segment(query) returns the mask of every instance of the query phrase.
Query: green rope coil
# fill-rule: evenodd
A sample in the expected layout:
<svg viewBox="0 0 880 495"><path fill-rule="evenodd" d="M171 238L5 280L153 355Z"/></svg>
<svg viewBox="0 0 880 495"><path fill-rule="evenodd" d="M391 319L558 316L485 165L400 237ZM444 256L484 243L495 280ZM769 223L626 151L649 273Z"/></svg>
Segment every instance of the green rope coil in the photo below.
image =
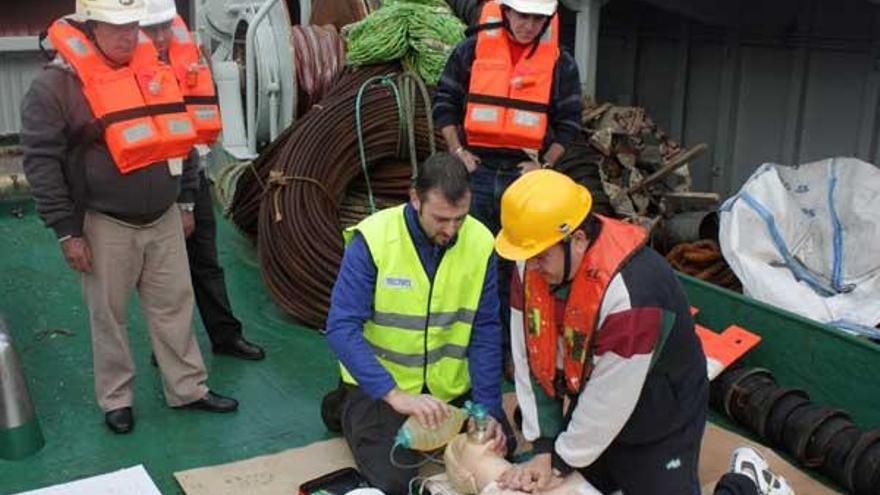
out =
<svg viewBox="0 0 880 495"><path fill-rule="evenodd" d="M349 63L356 66L401 60L406 70L415 72L429 84L437 84L449 55L456 45L464 38L465 26L452 12L444 0L387 0L382 7L362 20L347 27L347 55Z"/></svg>

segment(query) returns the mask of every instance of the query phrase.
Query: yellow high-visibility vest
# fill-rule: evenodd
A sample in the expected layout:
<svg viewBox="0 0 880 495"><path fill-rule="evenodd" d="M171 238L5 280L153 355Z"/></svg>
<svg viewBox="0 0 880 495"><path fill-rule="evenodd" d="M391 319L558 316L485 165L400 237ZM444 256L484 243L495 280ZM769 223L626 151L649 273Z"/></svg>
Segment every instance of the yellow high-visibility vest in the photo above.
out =
<svg viewBox="0 0 880 495"><path fill-rule="evenodd" d="M493 251L493 238L489 230L470 215L463 222L455 244L447 248L432 280L425 272L406 224L404 205L379 211L346 231L346 241L350 240L354 232L359 232L366 242L377 269L372 315L364 327L364 336L382 365L390 372L399 389L418 395L426 384L431 394L443 400L452 400L466 393L470 388L467 354L474 319L481 295L489 259ZM347 383L356 385L356 380L340 362L342 378Z"/></svg>

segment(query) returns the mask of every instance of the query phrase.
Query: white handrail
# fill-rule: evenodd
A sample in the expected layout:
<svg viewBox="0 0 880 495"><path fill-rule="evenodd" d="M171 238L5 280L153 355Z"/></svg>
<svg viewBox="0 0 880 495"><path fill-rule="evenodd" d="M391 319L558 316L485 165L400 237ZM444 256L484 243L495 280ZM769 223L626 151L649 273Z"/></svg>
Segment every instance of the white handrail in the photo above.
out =
<svg viewBox="0 0 880 495"><path fill-rule="evenodd" d="M248 150L251 154L256 154L257 135L256 128L256 74L255 70L256 56L254 46L254 41L257 27L267 15L270 10L276 4L278 0L267 0L260 8L250 22L246 34L246 103Z"/></svg>

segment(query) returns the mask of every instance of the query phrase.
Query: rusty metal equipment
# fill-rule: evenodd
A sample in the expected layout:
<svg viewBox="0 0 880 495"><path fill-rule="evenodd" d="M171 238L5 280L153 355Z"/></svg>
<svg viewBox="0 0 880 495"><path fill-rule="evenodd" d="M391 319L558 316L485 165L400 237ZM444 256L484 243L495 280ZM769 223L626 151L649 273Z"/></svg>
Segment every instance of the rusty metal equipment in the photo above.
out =
<svg viewBox="0 0 880 495"><path fill-rule="evenodd" d="M610 103L599 103L586 98L582 105L581 124L590 144L600 155L597 165L601 173L604 189L618 215L645 225L656 226L662 217L672 214L664 197L668 194L678 194L690 191L691 181L687 164L707 150L706 144L699 144L690 148L684 148L661 130L647 115L643 108L614 106Z"/></svg>
<svg viewBox="0 0 880 495"><path fill-rule="evenodd" d="M667 253L666 258L675 269L709 282L734 290L741 290L741 284L722 256L720 249L716 241L705 239L695 242L678 244Z"/></svg>
<svg viewBox="0 0 880 495"><path fill-rule="evenodd" d="M297 131L302 122L299 118L294 124L283 131L278 138L270 143L252 163L246 165L237 179L234 189L227 205L228 212L234 224L250 237L256 239L258 231L259 210L262 196L267 187L270 172L279 162L281 152L293 133ZM324 97L329 98L355 91L365 82L374 77L399 71L399 66L394 64L386 64L353 69L347 68ZM312 105L320 104L320 100Z"/></svg>

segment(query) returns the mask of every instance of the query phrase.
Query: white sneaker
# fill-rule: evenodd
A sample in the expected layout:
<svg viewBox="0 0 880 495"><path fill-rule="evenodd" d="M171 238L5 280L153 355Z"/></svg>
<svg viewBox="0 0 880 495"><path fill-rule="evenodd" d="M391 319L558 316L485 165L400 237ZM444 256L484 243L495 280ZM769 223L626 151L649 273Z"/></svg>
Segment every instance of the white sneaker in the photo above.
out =
<svg viewBox="0 0 880 495"><path fill-rule="evenodd" d="M785 479L771 471L767 462L761 454L756 450L750 447L739 447L733 453L731 459L731 472L742 474L748 477L754 481L761 495L794 495L794 492Z"/></svg>

